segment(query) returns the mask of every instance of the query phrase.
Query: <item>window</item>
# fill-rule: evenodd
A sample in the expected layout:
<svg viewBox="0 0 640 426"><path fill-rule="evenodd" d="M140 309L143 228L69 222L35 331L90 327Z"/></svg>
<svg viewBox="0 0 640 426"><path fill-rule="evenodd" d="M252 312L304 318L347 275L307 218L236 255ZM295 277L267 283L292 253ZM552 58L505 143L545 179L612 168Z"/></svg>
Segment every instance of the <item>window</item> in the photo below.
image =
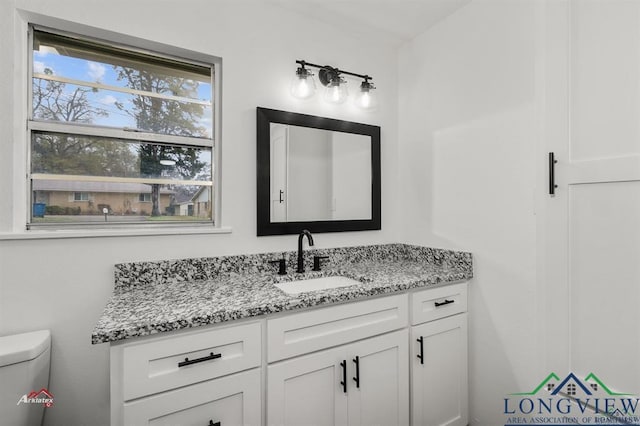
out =
<svg viewBox="0 0 640 426"><path fill-rule="evenodd" d="M73 195L73 200L76 201L89 201L89 193L85 192L74 192Z"/></svg>
<svg viewBox="0 0 640 426"><path fill-rule="evenodd" d="M197 210L181 208L195 196L214 201L214 65L201 63L32 27L30 33L32 48L30 75L31 83L29 124L30 156L29 182L32 206L28 227L105 226L103 209L107 207L111 215L105 225L188 224L214 224L213 208Z"/></svg>

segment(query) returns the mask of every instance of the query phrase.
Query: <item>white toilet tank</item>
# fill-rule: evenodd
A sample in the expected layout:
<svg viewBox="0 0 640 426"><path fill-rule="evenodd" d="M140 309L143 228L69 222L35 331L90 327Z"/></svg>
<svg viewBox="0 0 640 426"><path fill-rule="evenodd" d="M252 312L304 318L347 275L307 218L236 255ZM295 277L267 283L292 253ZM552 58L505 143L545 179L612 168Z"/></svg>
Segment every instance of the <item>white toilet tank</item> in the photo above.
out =
<svg viewBox="0 0 640 426"><path fill-rule="evenodd" d="M0 424L10 426L41 426L46 404L53 404L53 398L48 389L51 339L49 329L26 333L0 337Z"/></svg>

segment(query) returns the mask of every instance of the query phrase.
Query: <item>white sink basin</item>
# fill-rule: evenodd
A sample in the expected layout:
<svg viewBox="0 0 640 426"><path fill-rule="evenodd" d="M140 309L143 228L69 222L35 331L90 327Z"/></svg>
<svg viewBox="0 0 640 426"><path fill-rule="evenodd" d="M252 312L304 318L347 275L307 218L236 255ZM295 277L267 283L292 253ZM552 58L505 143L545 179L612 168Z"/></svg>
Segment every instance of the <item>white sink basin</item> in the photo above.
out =
<svg viewBox="0 0 640 426"><path fill-rule="evenodd" d="M276 287L288 294L296 294L342 287L355 285L361 283L360 281L350 278L342 276L332 276L328 277L325 277L301 280L285 282L274 284Z"/></svg>

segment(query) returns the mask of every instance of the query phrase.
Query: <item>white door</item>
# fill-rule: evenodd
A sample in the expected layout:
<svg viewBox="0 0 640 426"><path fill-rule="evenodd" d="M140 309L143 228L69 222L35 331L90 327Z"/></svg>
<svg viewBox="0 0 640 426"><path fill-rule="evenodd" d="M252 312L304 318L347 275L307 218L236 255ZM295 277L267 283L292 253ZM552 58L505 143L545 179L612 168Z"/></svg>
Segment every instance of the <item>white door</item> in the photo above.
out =
<svg viewBox="0 0 640 426"><path fill-rule="evenodd" d="M538 211L540 313L544 326L544 339L541 343L545 349L548 372L563 374L573 371L581 379L594 372L612 391L640 393L640 336L638 332L640 295L640 2L624 1L580 0L569 2L547 1L545 10L546 36L543 45L546 64L543 85L544 128L540 152L539 193L543 198ZM555 196L547 194L547 152L554 152L557 159Z"/></svg>
<svg viewBox="0 0 640 426"><path fill-rule="evenodd" d="M355 426L402 426L408 424L409 404L409 376L407 360L408 355L407 330L401 330L396 332L365 340L349 346L347 352L349 365L349 386L348 390L349 406L349 426Z"/></svg>
<svg viewBox="0 0 640 426"><path fill-rule="evenodd" d="M271 222L287 222L287 174L288 144L288 126L276 123L271 125L270 165L270 190L271 196L270 200L271 214Z"/></svg>
<svg viewBox="0 0 640 426"><path fill-rule="evenodd" d="M411 336L412 418L412 426L466 426L468 422L468 411L467 322L467 314L463 313L412 327Z"/></svg>
<svg viewBox="0 0 640 426"><path fill-rule="evenodd" d="M341 384L343 380L344 368L341 363L347 361L345 356L344 347L336 348L294 358L269 365L268 369L267 410L267 424L273 426L303 426L307 425L322 426L347 425L347 396Z"/></svg>

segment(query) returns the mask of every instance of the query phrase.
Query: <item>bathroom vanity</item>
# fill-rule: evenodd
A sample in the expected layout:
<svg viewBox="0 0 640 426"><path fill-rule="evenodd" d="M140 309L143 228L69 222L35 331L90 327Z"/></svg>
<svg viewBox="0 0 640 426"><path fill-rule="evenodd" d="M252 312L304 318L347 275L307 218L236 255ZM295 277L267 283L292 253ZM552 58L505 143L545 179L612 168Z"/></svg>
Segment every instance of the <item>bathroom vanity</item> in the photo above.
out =
<svg viewBox="0 0 640 426"><path fill-rule="evenodd" d="M116 291L92 335L93 343L111 342L111 422L115 425L241 425L300 425L304 424L395 425L467 425L467 280L472 277L471 256L465 253L394 244L390 245L313 251L328 257L324 270L302 274L277 275L268 262L281 253L249 256L117 265L116 272ZM359 282L350 286L290 294L281 291L274 284L303 278L345 276ZM196 275L208 269L209 279Z"/></svg>

